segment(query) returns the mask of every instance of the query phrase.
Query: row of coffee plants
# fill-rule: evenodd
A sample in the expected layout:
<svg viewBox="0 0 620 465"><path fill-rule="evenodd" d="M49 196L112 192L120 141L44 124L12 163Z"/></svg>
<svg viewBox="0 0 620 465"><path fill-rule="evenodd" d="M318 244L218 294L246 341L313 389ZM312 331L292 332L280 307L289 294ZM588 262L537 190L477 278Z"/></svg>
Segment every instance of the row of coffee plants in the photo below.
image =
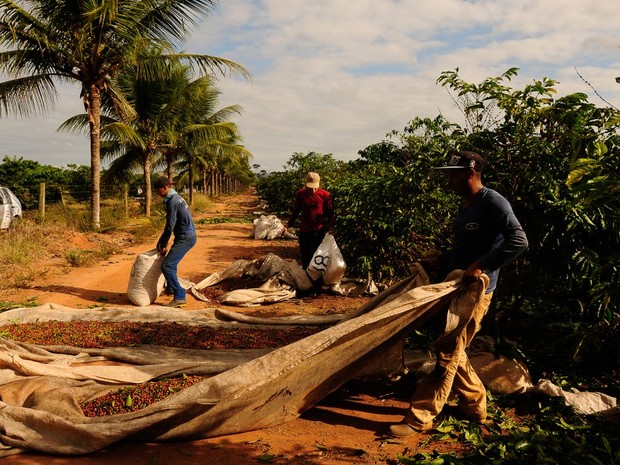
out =
<svg viewBox="0 0 620 465"><path fill-rule="evenodd" d="M364 276L369 272L377 281L392 282L406 275L411 264L432 249L444 249L448 244L451 219L459 201L449 192L442 176L433 173L432 167L444 163L448 154L455 149L470 149L482 153L491 164L482 177L485 184L507 196L528 235L530 249L517 260L503 269L488 322L495 322L494 334L521 340L547 341L544 351L563 355L567 363L582 367L606 365L610 369L619 370L620 350L613 337L620 313L620 145L618 112L612 108L594 106L583 93L556 98L555 81L546 78L516 90L505 84L518 73L515 69L476 85L462 81L456 72L444 72L437 81L456 95L455 99L464 111L465 126L446 121L444 117L412 119L402 131L393 131L382 141L360 150L358 158L346 163L318 153L294 154L284 170L260 177L256 188L277 215L289 214L295 190L303 184L304 173L310 170L321 173L323 186L333 194L336 212L336 238L352 276Z"/></svg>
<svg viewBox="0 0 620 465"><path fill-rule="evenodd" d="M595 106L582 92L556 98L556 81L546 78L516 90L507 85L519 70L513 69L479 83L464 82L456 70L442 73L437 82L448 90L463 113L465 124L450 123L442 116L431 118L414 117L402 131L392 131L384 140L358 151L359 158L346 163L336 161L332 155L295 154L283 170L261 177L257 184L260 195L282 216L290 212L294 191L302 185L305 172L310 170L320 172L324 186L334 197L336 213L336 238L346 260L349 274L365 276L368 272L377 280L392 282L406 276L410 265L432 249L443 249L449 245L449 226L459 201L448 190L442 176L434 175L432 167L444 163L449 153L460 148L482 153L490 164L483 176L484 183L508 197L529 238L529 250L503 270L484 331L501 340L505 337L518 342L535 378L545 376L565 385L606 392L618 397L617 381L620 370L620 346L616 343L620 328L620 158L619 113L616 108ZM553 453L565 454L567 444L582 444L579 454L590 455L591 463L618 463L618 434L607 436L603 444L589 431L590 420L574 431L562 424L551 432L537 418L532 426L546 442L551 434L555 439ZM552 450L532 438L530 428L525 436L515 436L514 446L480 456L474 463L558 463L555 459L545 462ZM403 463L465 463L456 458L432 457L403 458ZM545 418L557 414L552 408Z"/></svg>
<svg viewBox="0 0 620 465"><path fill-rule="evenodd" d="M478 85L461 81L457 72L444 72L438 81L457 95L468 121L466 128L440 117L433 119L414 118L402 131L394 131L384 140L359 151L359 158L347 163L335 160L333 156L314 153L293 155L282 172L275 172L260 178L257 185L260 194L278 215L290 212L295 190L301 186L305 171L320 171L323 186L333 194L337 212L337 237L351 271L357 273L372 273L375 278L390 281L403 277L408 264L433 248L445 248L450 220L458 202L447 189L441 176L433 175L431 168L443 163L448 153L456 149L471 149L482 153L491 164L484 176L485 184L501 192L510 200L528 235L530 246L528 253L504 271L500 299L523 314L530 314L544 302L548 311L571 320L613 322L618 317L620 297L620 238L617 233L620 228L620 167L618 126L620 119L615 109L595 107L584 94L574 94L555 99L555 81L546 78L517 91L504 84L517 73L511 68L503 76L488 79Z"/></svg>

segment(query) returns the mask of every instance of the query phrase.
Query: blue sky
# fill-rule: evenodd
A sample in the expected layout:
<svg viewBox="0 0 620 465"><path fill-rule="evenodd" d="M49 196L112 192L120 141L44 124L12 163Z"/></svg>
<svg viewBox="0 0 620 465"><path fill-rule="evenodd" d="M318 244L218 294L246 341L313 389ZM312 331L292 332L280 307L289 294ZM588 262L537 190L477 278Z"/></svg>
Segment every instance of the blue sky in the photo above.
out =
<svg viewBox="0 0 620 465"><path fill-rule="evenodd" d="M400 130L414 117L434 117L441 113L451 121L462 123L462 117L446 90L435 83L441 72L459 67L461 78L474 83L500 74L512 67L520 67L519 76L511 82L515 89L545 76L557 80L559 95L584 91L596 105L605 105L576 71L609 102L620 108L620 85L614 81L620 72L620 8L612 1L576 0L435 0L428 2L409 0L221 0L211 16L195 30L183 48L186 52L204 53L227 58L245 66L254 76L251 82L236 78L219 79L220 105L239 104L244 113L235 119L242 133L245 145L255 156L252 161L268 171L280 170L294 152L331 153L340 160L357 159L357 151L382 140L391 130ZM0 122L0 156L15 155L53 165L90 164L87 139L55 132L58 125L69 116L82 111L78 87L61 88L61 98L54 113L26 120L3 118Z"/></svg>

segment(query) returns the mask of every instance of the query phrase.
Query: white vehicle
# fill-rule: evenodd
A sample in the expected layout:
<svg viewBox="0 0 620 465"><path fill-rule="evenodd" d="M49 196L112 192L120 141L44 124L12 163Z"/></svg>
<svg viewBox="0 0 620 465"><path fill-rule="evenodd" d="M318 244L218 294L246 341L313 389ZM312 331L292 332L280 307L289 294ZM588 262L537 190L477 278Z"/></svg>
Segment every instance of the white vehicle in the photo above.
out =
<svg viewBox="0 0 620 465"><path fill-rule="evenodd" d="M22 213L22 207L20 202L17 198L11 191L11 190L5 187L0 187L0 229L7 229L15 218L21 217Z"/></svg>

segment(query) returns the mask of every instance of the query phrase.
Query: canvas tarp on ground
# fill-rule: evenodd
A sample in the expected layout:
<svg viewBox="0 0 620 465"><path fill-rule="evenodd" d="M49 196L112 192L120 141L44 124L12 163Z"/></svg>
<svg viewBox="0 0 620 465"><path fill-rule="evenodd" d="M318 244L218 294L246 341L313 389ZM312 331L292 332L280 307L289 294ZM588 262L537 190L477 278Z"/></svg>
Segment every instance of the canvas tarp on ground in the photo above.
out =
<svg viewBox="0 0 620 465"><path fill-rule="evenodd" d="M265 280L264 284L257 288L251 289L238 289L225 294L221 303L241 307L274 303L289 300L295 297L297 290L305 291L312 287L312 283L306 271L295 261L287 261L274 254L270 253L263 258L252 260L237 260L222 270L212 274L197 284L192 285L189 290L195 298L204 302L210 301L203 293L204 288L218 284L228 279L243 277L248 277ZM341 279L330 286L330 292L337 295L348 296L358 296L363 294L376 295L380 291L369 276L367 279L357 279L351 278Z"/></svg>
<svg viewBox="0 0 620 465"><path fill-rule="evenodd" d="M145 442L150 441L184 440L213 437L269 427L294 419L350 379L358 375L378 356L382 356L408 331L450 301L456 320L470 310L485 286L481 281L462 290L456 277L442 283L417 287L419 276L412 276L375 297L354 315L318 333L254 359L246 361L242 352L233 351L236 361L228 360L217 369L217 353L170 350L161 348L125 348L113 350L84 350L60 347L44 348L2 341L2 369L8 382L0 386L0 441L4 448L0 454L7 455L24 449L67 455L93 452L121 440ZM78 403L118 386L181 373L214 373L220 369L226 370L136 412L95 418L80 416ZM4 325L31 312L33 319L42 319L37 309L20 309L1 314ZM87 361L99 361L103 358L124 361L122 366L88 366ZM208 312L184 311L190 317L212 319ZM120 317L125 309L100 309L98 315L110 313ZM149 321L157 321L156 309L143 308ZM92 317L93 311L79 310L85 318ZM47 312L63 313L63 308L55 307ZM53 399L64 399L62 405L53 403ZM126 309L127 314L136 314L136 309ZM220 324L239 324L218 320Z"/></svg>
<svg viewBox="0 0 620 465"><path fill-rule="evenodd" d="M402 339L409 331L449 305L446 332L455 333L468 322L474 303L485 289L483 280L466 288L459 288L458 274L441 284L423 285L426 277L418 273L381 293L352 314L340 318L315 316L304 320L296 316L265 320L214 309L187 311L163 307L76 309L55 305L12 310L0 314L0 325L50 320L139 321L175 321L182 324L227 327L254 324L336 324L312 336L273 351L233 350L205 351L148 346L101 349L83 349L72 347L41 347L0 339L0 456L31 450L64 455L86 454L122 440L138 442L207 438L264 428L292 420L350 379L373 371L373 366L398 366L402 361ZM78 404L123 386L178 375L183 373L213 376L137 412L96 418L84 417ZM496 359L491 374L483 369L479 374L487 386L499 378ZM504 370L508 381L524 380L521 366L516 371ZM564 396L569 401L577 396ZM512 384L508 392L516 392ZM555 391L549 395L563 395ZM617 412L617 407L607 410Z"/></svg>

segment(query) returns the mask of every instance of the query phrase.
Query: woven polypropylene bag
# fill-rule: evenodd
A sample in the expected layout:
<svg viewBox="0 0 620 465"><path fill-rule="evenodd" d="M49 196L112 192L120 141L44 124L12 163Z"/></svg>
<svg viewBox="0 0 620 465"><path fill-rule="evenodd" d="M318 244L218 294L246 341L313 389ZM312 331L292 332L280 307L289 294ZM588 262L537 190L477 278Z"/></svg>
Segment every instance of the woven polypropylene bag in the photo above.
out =
<svg viewBox="0 0 620 465"><path fill-rule="evenodd" d="M127 294L129 299L134 305L141 306L147 306L154 302L164 289L165 279L161 271L161 267L164 257L156 250L154 249L138 255L135 260L131 270Z"/></svg>

